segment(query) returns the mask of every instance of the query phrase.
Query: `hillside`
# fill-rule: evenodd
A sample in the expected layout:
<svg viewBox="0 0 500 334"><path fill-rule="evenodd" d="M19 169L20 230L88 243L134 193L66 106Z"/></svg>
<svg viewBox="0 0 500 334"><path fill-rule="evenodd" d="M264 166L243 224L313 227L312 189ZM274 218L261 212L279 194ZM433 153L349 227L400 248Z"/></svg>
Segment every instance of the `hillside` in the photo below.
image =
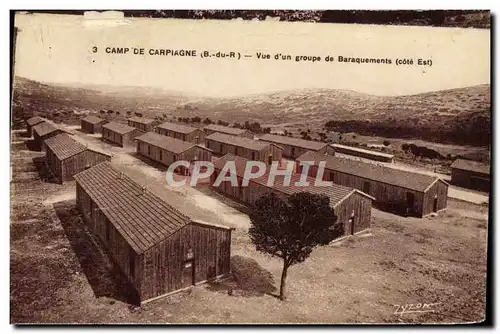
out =
<svg viewBox="0 0 500 334"><path fill-rule="evenodd" d="M338 132L354 132L364 135L370 135L394 138L411 138L437 142L487 146L491 140L490 126L491 116L490 85L485 85L405 96L384 97L365 94L347 90L315 89L276 92L272 93L228 98L214 98L196 97L179 92L145 88L89 86L81 87L66 87L43 84L22 78L16 78L14 99L15 105L21 106L28 113L32 112L67 121L77 121L82 112L110 109L118 112L122 116L128 113L140 112L149 117L200 117L226 121L231 123L258 122L277 131L285 127L304 126L305 121L310 128L319 130L328 124L328 129Z"/></svg>
<svg viewBox="0 0 500 334"><path fill-rule="evenodd" d="M192 114L241 123L247 120L257 120L266 125L286 124L290 126L304 126L305 119L310 128L322 128L328 121L329 129L341 132L355 132L360 134L399 138L413 138L439 142L478 145L487 145L490 141L490 85L477 86L405 96L388 97L374 96L351 91L337 90L308 90L279 92L270 94L221 99L207 99L183 104Z"/></svg>

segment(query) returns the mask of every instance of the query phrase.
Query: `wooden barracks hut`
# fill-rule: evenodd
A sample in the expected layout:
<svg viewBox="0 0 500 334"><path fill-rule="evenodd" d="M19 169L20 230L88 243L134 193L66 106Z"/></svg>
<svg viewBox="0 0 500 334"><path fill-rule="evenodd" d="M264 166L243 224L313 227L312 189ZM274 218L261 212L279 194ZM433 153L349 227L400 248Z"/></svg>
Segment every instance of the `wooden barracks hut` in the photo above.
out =
<svg viewBox="0 0 500 334"><path fill-rule="evenodd" d="M156 127L156 132L162 135L171 137L173 138L198 144L204 143L205 133L202 129L180 124L166 122L161 124Z"/></svg>
<svg viewBox="0 0 500 334"><path fill-rule="evenodd" d="M102 125L103 125L109 121L106 120L98 117L94 115L89 115L81 119L81 129L86 132L94 134L95 133L101 133L102 131Z"/></svg>
<svg viewBox="0 0 500 334"><path fill-rule="evenodd" d="M268 177L268 173L258 178L249 180L248 186L244 187L242 184L246 164L249 160L230 154L228 154L214 162L215 171L211 176L211 184L214 189L223 194L237 201L251 206L262 196L271 192L276 194L284 199L292 194L300 192L309 192L315 194L323 194L330 198L330 204L333 209L338 221L344 223L344 236L351 235L362 231L370 227L372 202L374 198L358 190L344 186L336 185L326 187L322 186L314 186L315 180L312 178L308 178L309 186L295 186L294 184L299 181L301 175L293 173L289 187L284 184L284 176L277 175L273 186L267 186ZM228 161L234 161L236 169L236 173L238 182L238 186L233 186L230 181L224 181L217 187L213 186L216 179L223 170L224 166Z"/></svg>
<svg viewBox="0 0 500 334"><path fill-rule="evenodd" d="M139 117L132 117L127 119L127 120L129 126L134 127L142 131L147 132L152 131L154 128L158 123L158 121L151 119Z"/></svg>
<svg viewBox="0 0 500 334"><path fill-rule="evenodd" d="M32 130L33 134L33 141L35 150L41 151L45 148L44 145L44 141L49 138L62 133L67 132L51 123L47 122L42 122L33 126Z"/></svg>
<svg viewBox="0 0 500 334"><path fill-rule="evenodd" d="M355 147L345 145L337 144L331 144L335 152L358 157L370 160L391 163L393 163L394 159L394 155L376 151Z"/></svg>
<svg viewBox="0 0 500 334"><path fill-rule="evenodd" d="M205 143L206 147L212 150L215 154L224 155L229 153L256 161L261 161L270 164L274 161L280 162L282 157L282 148L272 143L257 140L218 133L214 133L205 137Z"/></svg>
<svg viewBox="0 0 500 334"><path fill-rule="evenodd" d="M320 153L324 153L334 155L334 150L331 146L326 143L306 140L302 139L285 136L275 135L270 134L266 134L259 138L260 140L276 144L283 148L283 156L288 158L295 159L301 155L308 151L312 151Z"/></svg>
<svg viewBox="0 0 500 334"><path fill-rule="evenodd" d="M236 136L248 138L253 139L254 137L252 132L246 129L235 128L231 127L214 124L211 124L204 127L204 131L206 135L210 135L214 133L221 133L223 134Z"/></svg>
<svg viewBox="0 0 500 334"><path fill-rule="evenodd" d="M102 138L110 142L117 144L122 147L130 146L134 145L134 138L144 133L140 130L134 127L119 123L113 121L102 125Z"/></svg>
<svg viewBox="0 0 500 334"><path fill-rule="evenodd" d="M311 152L307 152L297 159L297 163L301 161L314 162L309 171L309 176L316 177L318 161L326 161L323 179L338 184L358 189L374 197L377 205L382 209L408 214L418 217L422 217L446 208L447 204L448 183L437 177L376 165L372 163L368 163ZM302 173L302 167L297 164L297 172Z"/></svg>
<svg viewBox="0 0 500 334"><path fill-rule="evenodd" d="M135 290L138 304L161 297L194 285L228 275L230 270L231 229L221 225L204 222L192 219L168 204L167 199L172 195L163 187L163 194L146 188L110 162L103 162L76 175L76 202L86 224L92 233L98 237L116 264Z"/></svg>
<svg viewBox="0 0 500 334"><path fill-rule="evenodd" d="M103 153L92 150L75 140L65 133L62 133L45 140L46 156L47 165L56 179L61 183L72 180L74 175L84 170L102 162L111 160L111 156Z"/></svg>
<svg viewBox="0 0 500 334"><path fill-rule="evenodd" d="M462 187L486 192L490 192L490 186L491 182L490 177L490 165L481 163L480 162L462 159L456 159L451 166L452 171L451 182L453 184Z"/></svg>
<svg viewBox="0 0 500 334"><path fill-rule="evenodd" d="M45 122L45 119L38 116L33 116L35 117L28 118L26 121L26 125L27 133L28 137L31 137L33 135L32 130L32 128L36 125L40 123Z"/></svg>
<svg viewBox="0 0 500 334"><path fill-rule="evenodd" d="M149 132L137 137L136 136L137 146L137 153L162 164L168 166L177 161L183 160L191 162L198 161L211 161L212 155L211 150L199 145L189 142L158 134L154 132Z"/></svg>

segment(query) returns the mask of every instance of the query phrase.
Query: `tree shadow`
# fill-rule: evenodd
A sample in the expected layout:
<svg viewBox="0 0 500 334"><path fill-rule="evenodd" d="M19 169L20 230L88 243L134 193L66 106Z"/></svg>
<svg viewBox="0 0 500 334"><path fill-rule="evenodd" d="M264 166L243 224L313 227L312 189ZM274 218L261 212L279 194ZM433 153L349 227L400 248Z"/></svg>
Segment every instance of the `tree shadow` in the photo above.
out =
<svg viewBox="0 0 500 334"><path fill-rule="evenodd" d="M53 206L67 237L85 275L96 297L107 297L134 305L139 305L139 297L134 287L130 284L117 265L114 264L112 258L97 237L93 236L90 231L86 228L82 218L77 209L75 200L61 202L55 203Z"/></svg>
<svg viewBox="0 0 500 334"><path fill-rule="evenodd" d="M41 157L34 157L32 160L37 172L39 175L41 181L45 183L48 183L61 184L61 182L55 178L50 170L47 165L45 157Z"/></svg>
<svg viewBox="0 0 500 334"><path fill-rule="evenodd" d="M276 290L274 278L272 273L260 266L257 261L251 258L236 255L236 256L231 257L231 266L232 276L225 280L208 283L208 289L212 291L228 293L230 295L249 297L268 295L278 297L275 293Z"/></svg>

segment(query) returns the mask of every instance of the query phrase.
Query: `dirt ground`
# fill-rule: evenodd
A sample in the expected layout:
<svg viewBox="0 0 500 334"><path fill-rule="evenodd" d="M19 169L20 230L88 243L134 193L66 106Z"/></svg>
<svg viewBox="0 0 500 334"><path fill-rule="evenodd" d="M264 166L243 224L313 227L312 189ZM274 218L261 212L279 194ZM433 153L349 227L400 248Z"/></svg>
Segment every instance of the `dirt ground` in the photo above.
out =
<svg viewBox="0 0 500 334"><path fill-rule="evenodd" d="M11 323L421 323L449 323L482 321L485 313L488 207L449 199L448 209L437 216L421 219L400 217L376 210L372 210L372 228L367 232L314 250L306 262L292 267L288 274L288 301L282 302L275 297L281 272L281 261L256 252L247 234L248 220L243 207L213 192L205 185L195 189L187 187L177 189L171 200L178 206L197 215L236 227L232 240L232 277L222 281L197 286L185 292L152 302L138 308L128 304L130 288L99 243L84 226L75 207L73 181L62 185L53 182L43 163L43 154L29 151L21 132L15 132L12 148L11 216L11 285ZM113 159L159 181L164 175L161 170L150 166L125 150L101 142L98 138L81 134L76 135L101 149L114 154ZM395 314L402 305L434 304L426 312Z"/></svg>

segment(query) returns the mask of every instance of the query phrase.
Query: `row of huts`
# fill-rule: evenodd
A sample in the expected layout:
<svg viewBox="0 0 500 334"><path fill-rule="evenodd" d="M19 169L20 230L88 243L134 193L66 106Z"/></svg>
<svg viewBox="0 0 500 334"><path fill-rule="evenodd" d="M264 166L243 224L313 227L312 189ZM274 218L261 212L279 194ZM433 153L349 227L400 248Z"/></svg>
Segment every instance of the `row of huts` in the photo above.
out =
<svg viewBox="0 0 500 334"><path fill-rule="evenodd" d="M154 187L154 182L144 182L144 175L133 175L132 171L111 162L111 156L90 149L85 145L72 138L68 133L52 131L43 136L47 164L54 176L61 181L75 180L77 206L87 227L98 238L133 289L136 304L141 304L204 282L228 275L230 271L231 228L219 224L202 221L188 216L172 206L168 200L173 196L163 187ZM36 135L41 124L48 123L44 120L31 118L26 121L27 130ZM150 132L145 135L164 136Z"/></svg>
<svg viewBox="0 0 500 334"><path fill-rule="evenodd" d="M419 217L423 217L434 212L438 212L446 208L447 204L448 183L438 177L373 164L354 160L310 152L307 152L296 159L297 172L302 174L307 167L307 174L312 177L319 177L323 180L337 184L358 189L375 198L374 204L385 210ZM320 162L324 163L323 175L318 175Z"/></svg>
<svg viewBox="0 0 500 334"><path fill-rule="evenodd" d="M374 198L367 194L354 188L344 186L335 184L331 186L316 186L313 178L309 177L304 180L310 184L305 186L295 185L301 178L300 174L294 173L290 174L290 184L285 183L286 176L282 175L276 175L274 181L271 185L268 184L269 176L268 171L262 176L255 179L251 178L246 181L248 185L244 185L245 173L246 165L250 160L231 154L227 154L215 161L214 166L215 171L211 176L211 185L217 191L237 201L245 204L251 206L262 196L268 193L273 193L284 200L289 196L299 192L307 192L315 194L324 195L328 197L337 220L337 224L341 227L340 236L349 236L364 231L370 227L372 202ZM234 162L237 184L233 184L229 181L223 181L218 184L215 182L221 173L226 177L232 170L226 167L228 162Z"/></svg>
<svg viewBox="0 0 500 334"><path fill-rule="evenodd" d="M105 161L109 161L112 156L90 148L82 143L77 141L64 130L58 127L54 124L42 118L35 116L26 120L27 133L30 137L33 136L34 148L37 150L45 150L47 167L57 182L61 183L72 180L75 174Z"/></svg>

